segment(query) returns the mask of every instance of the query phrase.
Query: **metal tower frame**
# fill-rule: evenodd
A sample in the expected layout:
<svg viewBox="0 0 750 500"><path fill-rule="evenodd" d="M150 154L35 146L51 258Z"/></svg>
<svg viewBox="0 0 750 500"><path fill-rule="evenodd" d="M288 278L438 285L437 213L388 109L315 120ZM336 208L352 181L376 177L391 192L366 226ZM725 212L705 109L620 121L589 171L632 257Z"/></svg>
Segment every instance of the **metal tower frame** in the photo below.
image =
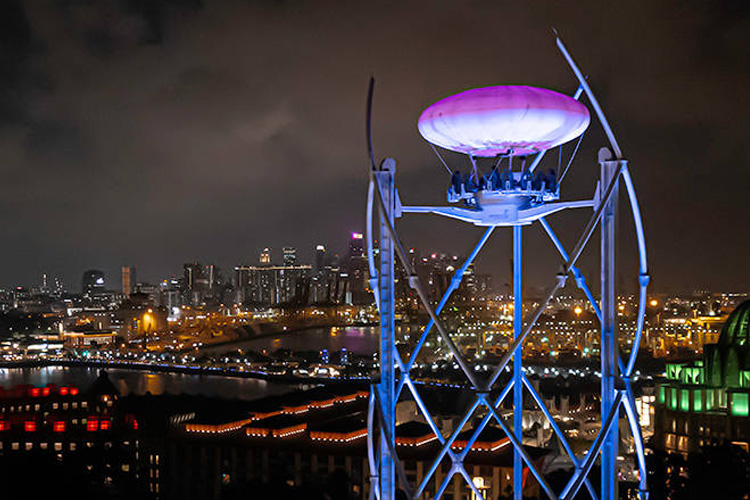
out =
<svg viewBox="0 0 750 500"><path fill-rule="evenodd" d="M395 185L395 160L388 158L376 167L370 136L372 80L368 104L367 131L372 169L367 202L367 248L372 286L380 313L380 380L371 386L367 438L371 486L370 499L394 500L398 483L409 499L422 498L426 488L444 458L448 457L453 466L438 487L434 498L440 499L455 474L461 475L478 499L483 497L464 466L464 460L485 427L493 421L506 433L514 449L513 498L519 500L522 496L523 466L527 467L549 499L571 500L583 486L594 500L617 500L618 421L621 410L625 413L633 439L639 474L639 497L643 500L648 498L644 449L631 380L643 330L649 278L642 218L627 161L595 96L561 40L557 37L557 45L580 84L575 99L585 93L608 139L609 147L599 150L600 180L594 197L590 200L544 204L527 210L519 210L515 220L502 220L457 207L410 207L401 205ZM586 454L577 456L539 394L523 371L522 349L525 340L556 293L564 286L570 274L586 296L601 324L601 428ZM454 291L458 288L465 273L497 227L512 227L513 245L514 341L487 381L480 381L438 316ZM400 242L394 221L406 213L433 213L485 226L486 230L461 267L457 270L441 300L434 308ZM433 327L448 348L475 395L471 403L450 435L442 435L410 375L418 355ZM621 180L625 188L633 217L639 256L639 300L635 334L631 351L624 359L619 355L615 282L616 246L615 222ZM395 437L396 403L406 387L441 446L420 484L410 485L398 456ZM528 393L544 415L574 466L573 475L562 491L555 493L522 445L523 392ZM522 246L523 226L538 222L561 256L562 264L546 297L525 319L522 315ZM394 260L398 256L410 286L417 294L430 319L408 358L403 360L395 346L394 309L395 305ZM591 206L595 210L569 254L545 217L560 210ZM600 230L601 272L601 296L598 302L576 264L598 226ZM486 412L463 449L454 451L452 444L481 406ZM509 423L497 410L512 392L513 418ZM596 489L588 477L599 458L602 484ZM512 378L502 389L496 385L501 375L512 362ZM379 254L376 258L373 246L373 225L376 220L379 226ZM529 169L535 169L543 157L541 151ZM490 398L491 391L498 389L497 397Z"/></svg>

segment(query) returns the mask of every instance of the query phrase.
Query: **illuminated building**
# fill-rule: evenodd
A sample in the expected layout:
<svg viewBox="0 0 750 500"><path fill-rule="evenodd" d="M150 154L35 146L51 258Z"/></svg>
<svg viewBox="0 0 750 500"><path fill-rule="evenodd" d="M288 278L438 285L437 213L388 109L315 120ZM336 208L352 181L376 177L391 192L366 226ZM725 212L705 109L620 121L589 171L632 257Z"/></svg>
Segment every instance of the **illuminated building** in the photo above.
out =
<svg viewBox="0 0 750 500"><path fill-rule="evenodd" d="M307 298L309 275L312 269L310 265L283 265L277 266L268 264L259 266L239 266L235 267L236 282L238 295L238 302L250 302L267 305L286 304L291 303L306 304Z"/></svg>
<svg viewBox="0 0 750 500"><path fill-rule="evenodd" d="M271 263L271 254L270 250L268 247L264 248L260 255L259 260L259 264L262 265L270 265Z"/></svg>
<svg viewBox="0 0 750 500"><path fill-rule="evenodd" d="M105 273L99 270L88 270L83 273L82 282L82 291L83 295L89 297L95 294L103 292L105 289Z"/></svg>
<svg viewBox="0 0 750 500"><path fill-rule="evenodd" d="M137 282L136 275L136 270L135 266L123 266L121 271L122 281L122 292L125 297L129 297L131 293L135 292L135 286Z"/></svg>
<svg viewBox="0 0 750 500"><path fill-rule="evenodd" d="M372 297L366 286L367 280L367 259L364 248L363 234L356 232L351 233L345 265L350 296L346 298L346 303L351 304L368 304L372 302Z"/></svg>
<svg viewBox="0 0 750 500"><path fill-rule="evenodd" d="M666 378L657 386L654 434L655 448L686 454L696 451L702 446L712 444L737 444L747 450L750 445L750 300L738 306L729 316L716 344L705 344L702 359L690 363L671 363L667 365Z"/></svg>
<svg viewBox="0 0 750 500"><path fill-rule="evenodd" d="M326 258L326 250L325 246L321 244L316 246L315 257L315 265L314 269L315 273L321 273L324 269Z"/></svg>
<svg viewBox="0 0 750 500"><path fill-rule="evenodd" d="M57 386L50 384L44 387L20 386L0 390L0 459L28 464L33 467L48 463L55 463L73 475L78 475L90 484L103 488L115 486L123 491L140 494L137 488L139 471L138 421L133 414L118 411L119 393L103 372L92 386L85 391L73 386ZM3 488L12 487L13 479L5 476ZM40 480L45 480L45 475L39 475Z"/></svg>
<svg viewBox="0 0 750 500"><path fill-rule="evenodd" d="M296 248L292 247L282 247L283 262L284 266L292 266L296 264L297 258L297 252Z"/></svg>
<svg viewBox="0 0 750 500"><path fill-rule="evenodd" d="M196 398L196 408L184 422L171 426L164 443L162 491L166 497L183 498L189 496L220 498L225 491L243 491L242 487L276 482L304 489L322 483L336 472L344 472L349 480L347 498L368 499L370 487L366 440L367 434L366 408L368 393L364 387L345 385L296 392L252 401L241 407L228 401L201 402ZM487 498L497 498L508 491L512 476L512 453L507 436L495 426L489 426L482 431L467 455L467 467L473 477L482 482ZM412 480L421 481L429 468L432 456L441 445L430 427L424 422L407 419L399 422L396 428L395 444L405 459L405 473ZM447 485L446 493L456 499L468 498L469 490L457 477ZM431 481L426 493L432 498L444 477L449 474L450 463L436 471L436 481ZM471 426L453 443L452 449L459 453L468 443ZM532 498L539 494L539 486L530 476L523 491ZM530 456L539 461L547 452L538 448L526 447ZM201 471L201 474L185 474L185 471Z"/></svg>

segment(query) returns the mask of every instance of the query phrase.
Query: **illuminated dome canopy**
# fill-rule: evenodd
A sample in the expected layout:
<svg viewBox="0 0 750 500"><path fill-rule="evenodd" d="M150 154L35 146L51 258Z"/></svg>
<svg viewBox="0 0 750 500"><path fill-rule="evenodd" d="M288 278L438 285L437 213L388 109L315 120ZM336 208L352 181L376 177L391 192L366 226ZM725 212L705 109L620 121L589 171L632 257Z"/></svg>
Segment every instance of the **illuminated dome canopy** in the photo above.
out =
<svg viewBox="0 0 750 500"><path fill-rule="evenodd" d="M745 346L750 345L750 299L737 306L729 316L723 328L718 341L718 345L724 345Z"/></svg>
<svg viewBox="0 0 750 500"><path fill-rule="evenodd" d="M585 131L590 122L589 111L584 105L571 97L554 91L527 86L496 86L469 90L443 99L428 107L421 115L418 121L418 129L423 138L431 143L446 149L479 157L493 157L499 154L525 155L546 150L558 146L578 137Z"/></svg>

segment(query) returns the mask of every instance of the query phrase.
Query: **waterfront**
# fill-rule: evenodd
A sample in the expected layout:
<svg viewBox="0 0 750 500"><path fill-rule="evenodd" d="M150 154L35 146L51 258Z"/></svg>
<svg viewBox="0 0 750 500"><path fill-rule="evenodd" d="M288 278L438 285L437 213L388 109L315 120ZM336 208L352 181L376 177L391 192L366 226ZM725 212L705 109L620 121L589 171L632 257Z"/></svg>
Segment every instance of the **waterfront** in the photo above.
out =
<svg viewBox="0 0 750 500"><path fill-rule="evenodd" d="M272 352L279 349L284 349L297 352L319 351L326 348L329 352L335 352L345 348L352 353L365 356L377 353L379 349L379 342L378 327L369 326L367 327L339 327L313 328L296 331L292 331L278 335L240 341L222 345L206 346L201 349L201 353L214 355L237 350L263 352Z"/></svg>
<svg viewBox="0 0 750 500"><path fill-rule="evenodd" d="M122 395L130 394L143 395L148 392L155 395L180 393L247 400L290 391L297 386L289 384L270 382L262 379L233 377L218 375L191 374L168 372L152 372L147 370L115 368L108 368L107 372L110 379ZM85 391L97 377L99 368L85 367L45 366L47 367L0 368L0 384L6 388L22 384L41 386L49 384L76 386Z"/></svg>

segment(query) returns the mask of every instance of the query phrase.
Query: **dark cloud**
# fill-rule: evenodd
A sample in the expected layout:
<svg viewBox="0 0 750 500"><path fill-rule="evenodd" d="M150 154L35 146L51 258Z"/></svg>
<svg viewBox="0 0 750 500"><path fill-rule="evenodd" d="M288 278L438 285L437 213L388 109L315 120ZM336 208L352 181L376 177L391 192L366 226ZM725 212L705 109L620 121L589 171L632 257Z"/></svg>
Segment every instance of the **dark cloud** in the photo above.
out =
<svg viewBox="0 0 750 500"><path fill-rule="evenodd" d="M0 163L0 224L7 242L0 252L0 284L31 283L44 271L77 284L81 270L99 266L114 275L121 264L138 265L139 276L153 280L178 270L182 261L200 259L226 265L253 261L262 246L296 245L307 259L319 241L341 249L350 230L362 228L367 161L363 131L364 96L369 75L377 75L374 133L378 156L397 156L401 196L409 204L441 203L447 177L416 131L415 121L423 107L448 94L470 87L519 82L571 91L576 83L552 42L551 27L558 29L599 95L630 160L644 210L656 287L747 289L750 267L744 255L750 242L740 229L750 224L746 187L750 185L749 94L745 89L749 74L750 16L746 2L661 1L633 3L604 1L562 2L393 2L122 0L0 2L0 144L4 162ZM408 245L465 253L477 229L429 218L422 222L403 221ZM567 197L589 196L593 190L596 175L595 152L605 139L593 127L564 187ZM556 263L548 243L529 229L531 281L543 284ZM510 240L503 233L480 264L505 279ZM552 220L570 247L587 214L572 214ZM628 218L623 219L623 275L633 276ZM466 160L448 154L453 163Z"/></svg>

